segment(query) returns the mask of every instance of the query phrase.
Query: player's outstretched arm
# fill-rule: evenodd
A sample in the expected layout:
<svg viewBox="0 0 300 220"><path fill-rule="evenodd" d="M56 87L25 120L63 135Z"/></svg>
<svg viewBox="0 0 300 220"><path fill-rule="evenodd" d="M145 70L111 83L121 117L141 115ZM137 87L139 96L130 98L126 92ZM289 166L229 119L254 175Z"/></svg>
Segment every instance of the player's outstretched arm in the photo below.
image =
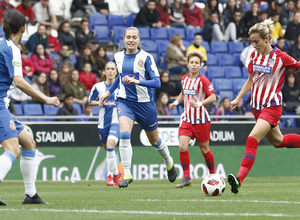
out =
<svg viewBox="0 0 300 220"><path fill-rule="evenodd" d="M26 81L24 79L22 76L15 76L13 79L16 86L28 95L40 100L49 105L53 105L57 107L60 105L60 102L58 98L56 97L49 97L43 94L36 90Z"/></svg>

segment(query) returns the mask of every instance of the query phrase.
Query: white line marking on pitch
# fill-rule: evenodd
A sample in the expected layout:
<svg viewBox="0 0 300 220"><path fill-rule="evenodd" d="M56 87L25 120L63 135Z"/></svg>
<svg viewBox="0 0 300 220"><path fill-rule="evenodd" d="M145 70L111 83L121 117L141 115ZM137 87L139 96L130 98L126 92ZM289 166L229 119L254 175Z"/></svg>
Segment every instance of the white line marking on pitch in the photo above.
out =
<svg viewBox="0 0 300 220"><path fill-rule="evenodd" d="M184 212L164 212L142 211L138 211L116 210L71 210L43 209L4 209L0 208L0 212L3 211L11 211L15 212L22 211L45 212L64 213L62 212L68 213L66 212L73 213L89 213L110 214L124 214L155 215L161 215L182 216L243 216L247 217L251 216L255 217L257 216L272 217L282 217L299 218L300 216L300 215L291 215L279 213L212 213Z"/></svg>
<svg viewBox="0 0 300 220"><path fill-rule="evenodd" d="M241 203L239 202L256 203L265 203L282 204L300 204L300 202L294 201L296 202L290 201L270 201L252 200L219 200L201 199L203 200L197 199L190 199L170 200L152 199L133 199L130 201L148 202L164 202L162 201L170 202L227 202L236 202Z"/></svg>

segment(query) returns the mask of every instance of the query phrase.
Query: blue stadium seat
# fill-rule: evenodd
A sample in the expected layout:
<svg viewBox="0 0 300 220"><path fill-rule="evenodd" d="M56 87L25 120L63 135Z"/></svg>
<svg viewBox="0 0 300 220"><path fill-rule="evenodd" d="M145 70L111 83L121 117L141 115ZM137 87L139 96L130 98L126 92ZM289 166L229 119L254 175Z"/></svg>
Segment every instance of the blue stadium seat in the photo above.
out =
<svg viewBox="0 0 300 220"><path fill-rule="evenodd" d="M224 73L225 71L226 78L241 78L243 77L242 72L240 67L232 66L224 66L226 67L222 67L224 68Z"/></svg>
<svg viewBox="0 0 300 220"><path fill-rule="evenodd" d="M225 73L222 67L216 66L208 66L207 69L207 75L210 80L217 78L225 78Z"/></svg>
<svg viewBox="0 0 300 220"><path fill-rule="evenodd" d="M108 25L108 21L106 16L100 13L95 13L97 14L90 14L90 29L94 30L95 26L106 26Z"/></svg>
<svg viewBox="0 0 300 220"><path fill-rule="evenodd" d="M191 45L191 42L184 40L183 41L184 47L187 48Z"/></svg>
<svg viewBox="0 0 300 220"><path fill-rule="evenodd" d="M232 54L237 53L241 53L244 48L244 44L241 42L236 42L230 41L228 44L229 49L229 53Z"/></svg>
<svg viewBox="0 0 300 220"><path fill-rule="evenodd" d="M41 104L36 104L33 103L29 104L24 104L23 108L24 112L24 115L31 116L42 116L44 115Z"/></svg>
<svg viewBox="0 0 300 220"><path fill-rule="evenodd" d="M144 50L150 53L155 53L159 52L157 50L157 45L154 41L150 40L143 40L142 39L141 44L144 48Z"/></svg>
<svg viewBox="0 0 300 220"><path fill-rule="evenodd" d="M111 42L110 35L110 29L106 26L95 26L95 29L94 29L96 33L98 42L101 43L109 43Z"/></svg>
<svg viewBox="0 0 300 220"><path fill-rule="evenodd" d="M166 49L168 45L170 42L167 40L157 40L155 41L157 45L159 57L160 56L164 55L162 54L166 52Z"/></svg>
<svg viewBox="0 0 300 220"><path fill-rule="evenodd" d="M120 49L124 49L125 48L125 44L123 40L121 39L120 39L118 44L119 48Z"/></svg>
<svg viewBox="0 0 300 220"><path fill-rule="evenodd" d="M112 60L114 59L112 54L106 54L106 55L110 61L114 61Z"/></svg>
<svg viewBox="0 0 300 220"><path fill-rule="evenodd" d="M217 66L218 65L218 61L217 56L213 55L214 54L207 53L207 65L210 66Z"/></svg>
<svg viewBox="0 0 300 220"><path fill-rule="evenodd" d="M216 54L217 57L219 62L218 62L220 66L230 66L234 65L234 60L232 56L233 55L222 53L220 54Z"/></svg>
<svg viewBox="0 0 300 220"><path fill-rule="evenodd" d="M183 108L184 110L183 104L179 104L177 107L178 109L178 111L181 115L183 111Z"/></svg>
<svg viewBox="0 0 300 220"><path fill-rule="evenodd" d="M202 74L207 77L207 73L206 73L204 68L200 68L199 73Z"/></svg>
<svg viewBox="0 0 300 220"><path fill-rule="evenodd" d="M186 40L191 41L193 41L194 37L195 34L198 33L202 33L202 30L204 29L200 29L200 30L196 28L186 28Z"/></svg>
<svg viewBox="0 0 300 220"><path fill-rule="evenodd" d="M146 39L150 40L150 31L148 27L137 27L140 33L140 39L144 40Z"/></svg>
<svg viewBox="0 0 300 220"><path fill-rule="evenodd" d="M242 70L243 78L247 79L249 77L248 68L244 67L242 67Z"/></svg>
<svg viewBox="0 0 300 220"><path fill-rule="evenodd" d="M213 54L220 53L228 53L228 48L226 42L220 41L212 41L211 44L211 51Z"/></svg>
<svg viewBox="0 0 300 220"><path fill-rule="evenodd" d="M82 108L80 104L78 103L73 103L73 108L77 109L78 113L78 115L82 113Z"/></svg>
<svg viewBox="0 0 300 220"><path fill-rule="evenodd" d="M244 104L242 105L246 106L246 103L249 98L251 95L251 91L249 91L249 93L248 91L244 97L243 95L243 98Z"/></svg>
<svg viewBox="0 0 300 220"><path fill-rule="evenodd" d="M217 93L219 93L220 90L224 91L226 90L231 91L233 86L232 85L232 80L224 78L213 78L211 81L216 92Z"/></svg>
<svg viewBox="0 0 300 220"><path fill-rule="evenodd" d="M155 62L158 68L159 66L160 68L160 59L158 55L158 53L151 53L151 55L152 55Z"/></svg>
<svg viewBox="0 0 300 220"><path fill-rule="evenodd" d="M186 38L185 29L183 28L176 28L172 27L174 28L169 28L168 31L168 36L169 40L171 39L174 34L180 34L183 38L184 39Z"/></svg>
<svg viewBox="0 0 300 220"><path fill-rule="evenodd" d="M100 109L99 105L95 105L97 106L92 106L92 114L95 115L99 115L99 111Z"/></svg>
<svg viewBox="0 0 300 220"><path fill-rule="evenodd" d="M126 18L126 26L129 27L133 26L134 21L137 15L138 14L133 14L135 13L128 15Z"/></svg>
<svg viewBox="0 0 300 220"><path fill-rule="evenodd" d="M261 2L260 6L260 10L263 11L267 10L269 6L267 3L268 2ZM264 3L266 4L261 4Z"/></svg>
<svg viewBox="0 0 300 220"><path fill-rule="evenodd" d="M116 26L118 27L113 27L112 32L113 30L113 40L114 44L116 44L121 40L123 39L126 27Z"/></svg>
<svg viewBox="0 0 300 220"><path fill-rule="evenodd" d="M153 41L158 40L168 40L168 33L167 28L161 27L163 28L152 28L150 29L151 37L151 38Z"/></svg>
<svg viewBox="0 0 300 220"><path fill-rule="evenodd" d="M43 105L44 111L44 115L48 116L52 116L57 115L57 113L60 108L61 107L56 107L52 105L43 104L45 105Z"/></svg>
<svg viewBox="0 0 300 220"><path fill-rule="evenodd" d="M115 26L125 26L126 24L124 17L121 15L117 15L109 14L108 17L108 25L110 28L111 29Z"/></svg>
<svg viewBox="0 0 300 220"><path fill-rule="evenodd" d="M21 104L17 104L15 103L13 104L15 111L16 115L19 116L23 115L24 113L23 114L23 109Z"/></svg>
<svg viewBox="0 0 300 220"><path fill-rule="evenodd" d="M297 122L295 118L286 118L282 119L282 120L280 124L280 128L297 128L298 126L297 127Z"/></svg>
<svg viewBox="0 0 300 220"><path fill-rule="evenodd" d="M208 54L209 53L211 52L211 48L210 47L209 42L206 41L202 41L201 46L203 46Z"/></svg>
<svg viewBox="0 0 300 220"><path fill-rule="evenodd" d="M231 100L233 100L235 97L234 93L232 92L234 91L225 91L221 90L220 92L219 90L219 95L221 100L223 100L223 98L227 97Z"/></svg>
<svg viewBox="0 0 300 220"><path fill-rule="evenodd" d="M235 53L233 54L234 64L236 66L243 67L243 65L240 59L240 53Z"/></svg>
<svg viewBox="0 0 300 220"><path fill-rule="evenodd" d="M241 78L235 78L237 79L233 79L233 90L236 95L237 95L242 88L247 79Z"/></svg>
<svg viewBox="0 0 300 220"><path fill-rule="evenodd" d="M241 7L245 12L248 11L251 7L251 3L245 3L244 4L243 3Z"/></svg>

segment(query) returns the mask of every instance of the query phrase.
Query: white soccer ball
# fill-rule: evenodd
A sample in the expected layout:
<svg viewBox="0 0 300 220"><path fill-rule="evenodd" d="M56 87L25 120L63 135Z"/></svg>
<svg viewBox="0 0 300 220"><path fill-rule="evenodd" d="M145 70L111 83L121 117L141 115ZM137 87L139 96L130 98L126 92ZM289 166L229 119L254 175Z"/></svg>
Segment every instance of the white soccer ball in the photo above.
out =
<svg viewBox="0 0 300 220"><path fill-rule="evenodd" d="M208 174L203 180L201 184L201 188L203 192L206 196L219 196L223 194L225 190L226 186L225 182L223 178L217 174Z"/></svg>

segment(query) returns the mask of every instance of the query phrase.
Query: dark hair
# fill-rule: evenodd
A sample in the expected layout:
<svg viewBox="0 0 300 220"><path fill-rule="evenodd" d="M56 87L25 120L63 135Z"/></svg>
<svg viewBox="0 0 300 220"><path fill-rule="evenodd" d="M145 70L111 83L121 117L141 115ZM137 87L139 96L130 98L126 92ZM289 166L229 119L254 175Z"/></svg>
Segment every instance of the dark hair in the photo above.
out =
<svg viewBox="0 0 300 220"><path fill-rule="evenodd" d="M10 35L18 33L21 27L25 26L25 24L26 20L24 15L20 12L16 10L6 10L4 13L3 26L3 30L5 33L5 37L8 41L10 39Z"/></svg>
<svg viewBox="0 0 300 220"><path fill-rule="evenodd" d="M194 34L194 37L199 36L203 37L201 36L203 35L199 32L198 32Z"/></svg>
<svg viewBox="0 0 300 220"><path fill-rule="evenodd" d="M292 70L288 70L286 73L285 78L285 82L284 82L287 86L288 84L288 80L289 76L294 76L295 80L294 85L297 85L298 83L298 78L296 73Z"/></svg>
<svg viewBox="0 0 300 220"><path fill-rule="evenodd" d="M71 24L69 22L65 20L66 21L64 21L59 25L58 30L59 31L64 31L62 29L65 23L66 24Z"/></svg>
<svg viewBox="0 0 300 220"><path fill-rule="evenodd" d="M83 22L88 22L89 24L89 21L87 19L83 18L80 23L81 24L85 23Z"/></svg>

